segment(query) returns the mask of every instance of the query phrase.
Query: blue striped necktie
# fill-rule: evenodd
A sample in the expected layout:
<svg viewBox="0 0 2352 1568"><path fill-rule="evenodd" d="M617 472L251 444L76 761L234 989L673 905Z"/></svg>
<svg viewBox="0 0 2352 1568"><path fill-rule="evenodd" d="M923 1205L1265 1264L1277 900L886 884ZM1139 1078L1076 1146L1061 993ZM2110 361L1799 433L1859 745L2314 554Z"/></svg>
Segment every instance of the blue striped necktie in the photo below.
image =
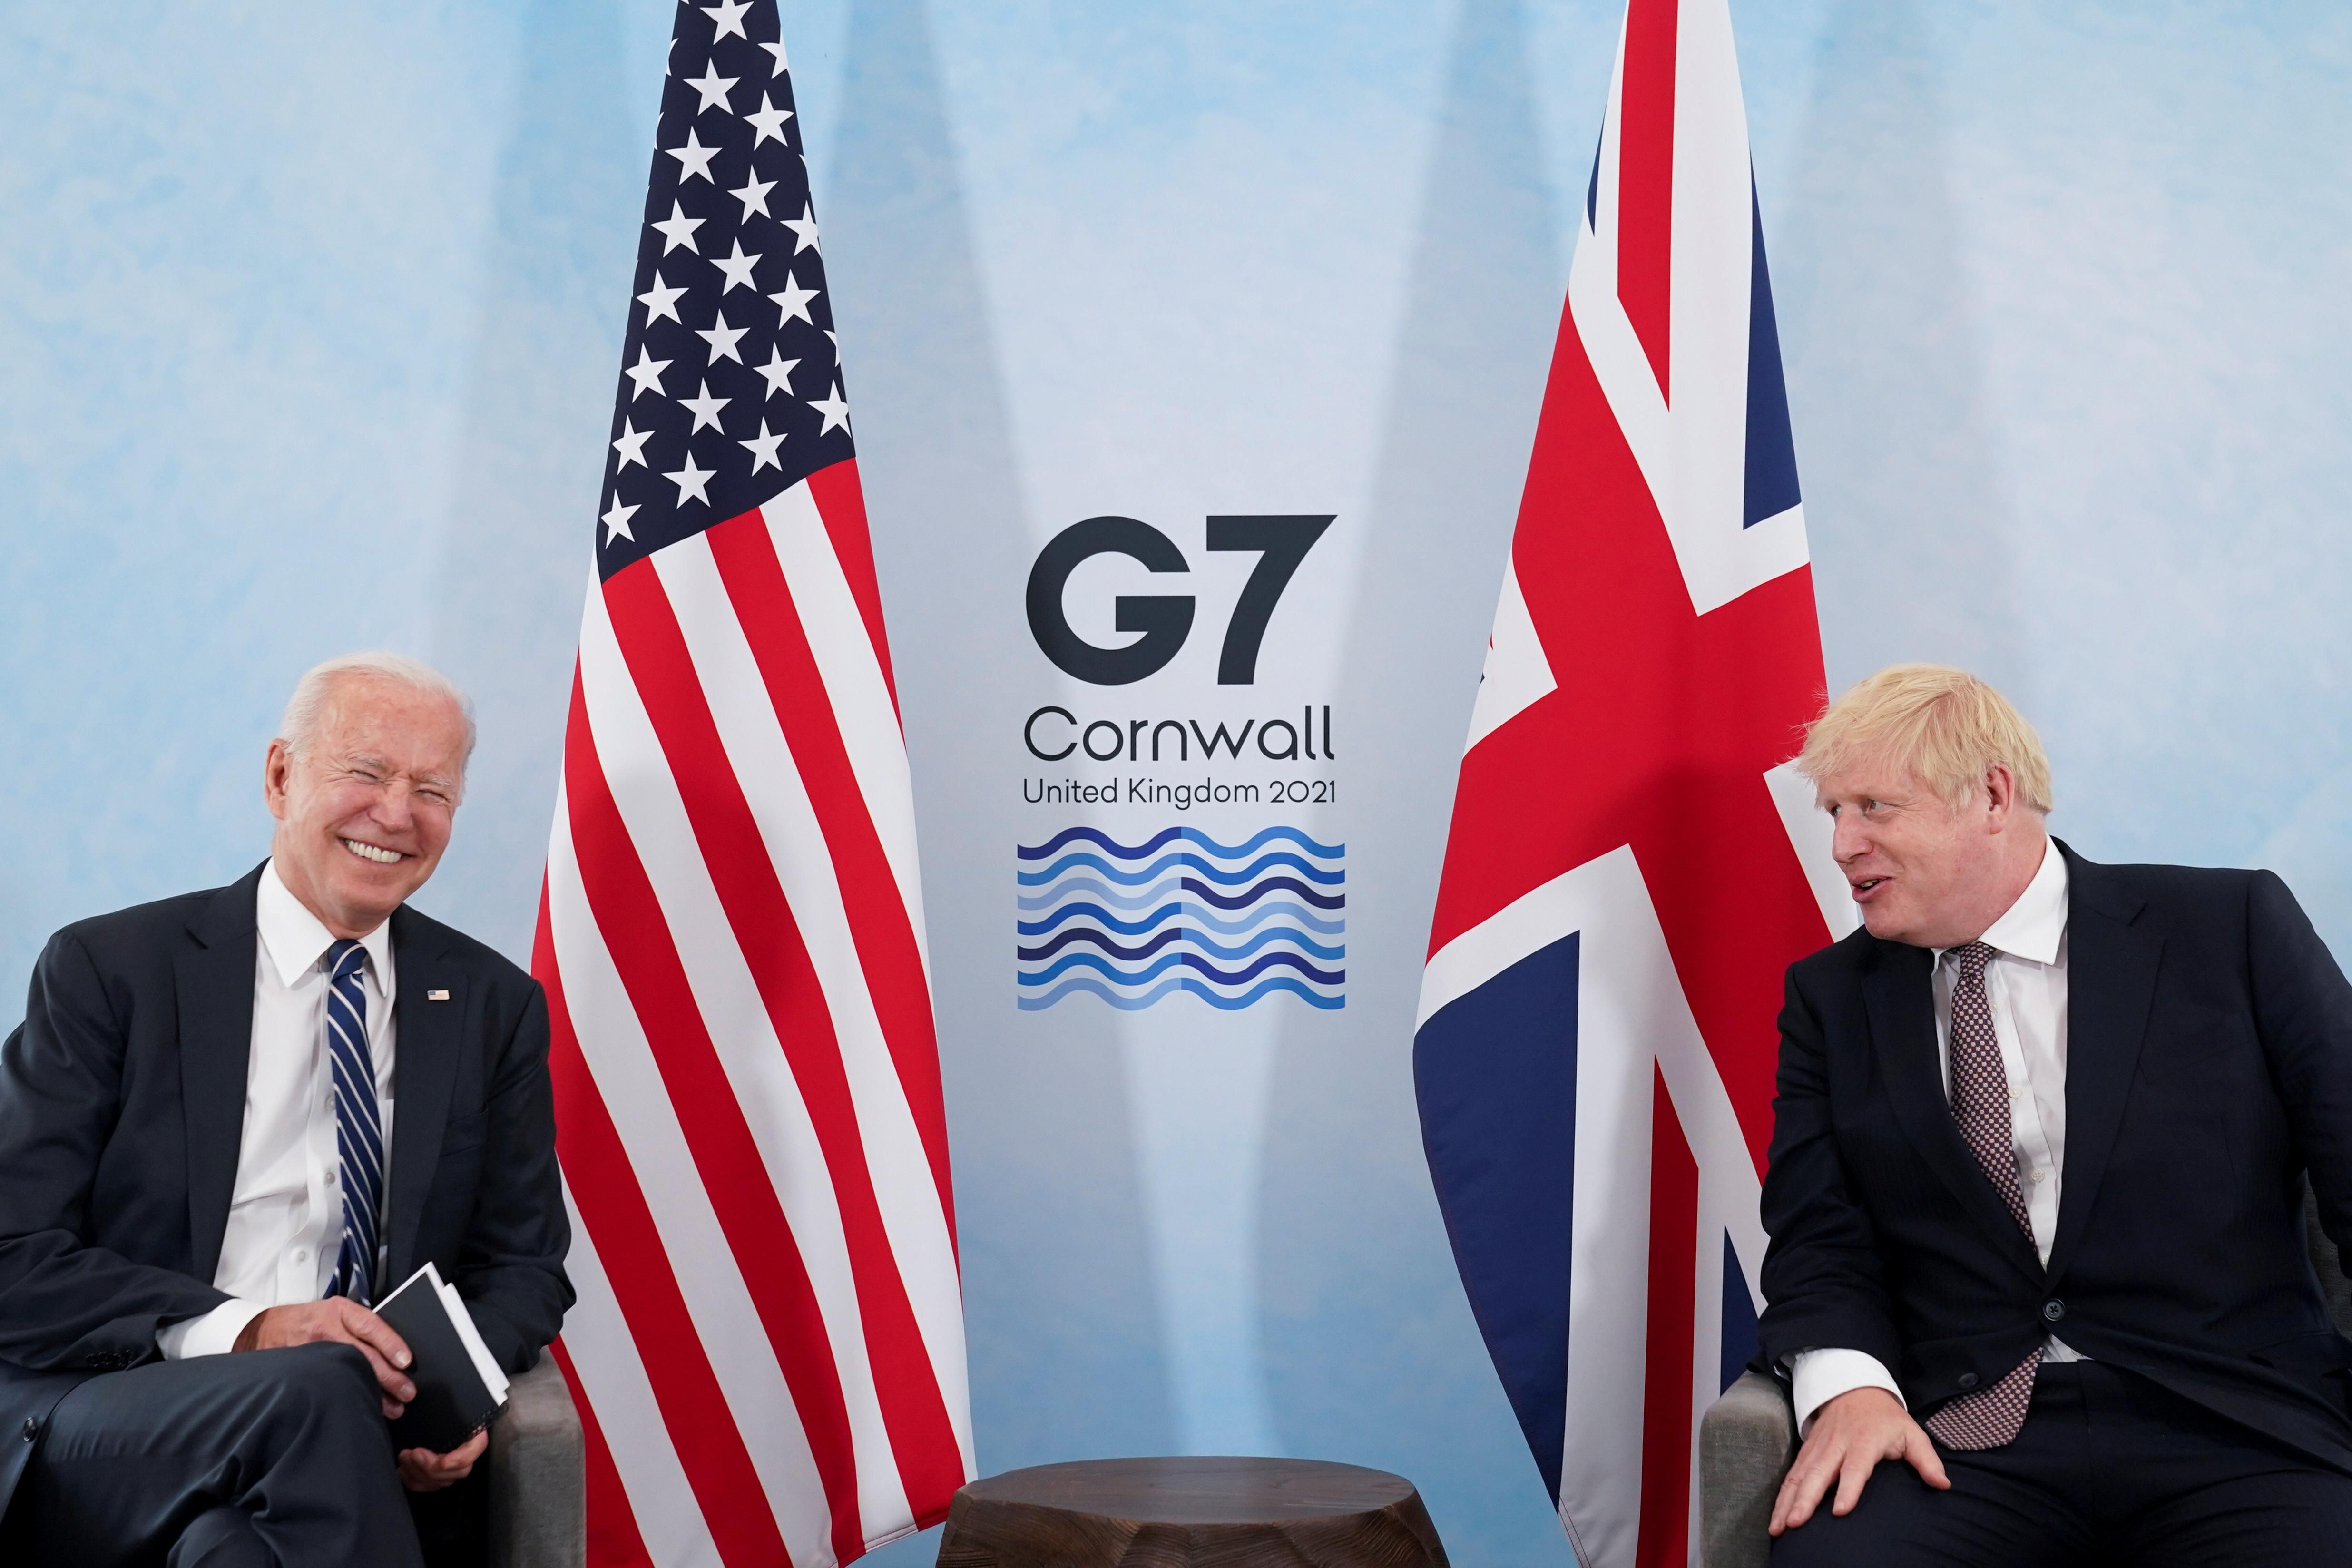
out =
<svg viewBox="0 0 2352 1568"><path fill-rule="evenodd" d="M364 950L357 941L338 940L330 948L327 960L330 976L326 1037L331 1063L342 1198L341 1242L335 1279L328 1292L368 1304L374 1300L373 1273L376 1263L382 1198L383 1148L374 1073L366 1028L367 1004L362 981Z"/></svg>

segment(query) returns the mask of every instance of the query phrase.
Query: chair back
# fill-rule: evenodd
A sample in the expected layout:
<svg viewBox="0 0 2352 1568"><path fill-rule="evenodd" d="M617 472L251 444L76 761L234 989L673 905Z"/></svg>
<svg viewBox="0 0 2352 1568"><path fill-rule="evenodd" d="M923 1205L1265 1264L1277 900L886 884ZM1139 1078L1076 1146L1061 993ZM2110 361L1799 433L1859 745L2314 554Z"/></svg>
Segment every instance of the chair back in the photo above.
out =
<svg viewBox="0 0 2352 1568"><path fill-rule="evenodd" d="M2314 1268L2338 1331L2352 1337L2352 1279L2347 1279L2336 1245L2328 1238L2321 1226L2315 1195L2305 1180L2305 1219L2307 1239Z"/></svg>

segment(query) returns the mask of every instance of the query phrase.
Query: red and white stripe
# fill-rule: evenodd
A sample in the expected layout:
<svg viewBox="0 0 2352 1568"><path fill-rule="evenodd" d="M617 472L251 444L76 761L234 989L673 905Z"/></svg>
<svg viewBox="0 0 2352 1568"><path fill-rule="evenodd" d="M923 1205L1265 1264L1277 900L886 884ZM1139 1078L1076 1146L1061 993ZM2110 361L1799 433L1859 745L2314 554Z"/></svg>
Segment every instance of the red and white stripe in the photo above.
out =
<svg viewBox="0 0 2352 1568"><path fill-rule="evenodd" d="M1759 246L1747 125L1727 0L1629 0L1561 328L1461 775L1422 998L1423 1021L1547 945L1579 932L1572 1256L1565 1435L1557 1487L1560 1515L1583 1568L1665 1568L1698 1560L1695 1464L1699 1419L1719 1392L1726 1238L1754 1301L1765 1242L1757 1207L1771 1124L1777 1015L1786 965L1850 929L1854 915L1810 788L1788 763L1825 691L1801 505L1748 520L1749 401L1764 380L1750 359Z"/></svg>
<svg viewBox="0 0 2352 1568"><path fill-rule="evenodd" d="M677 542L590 585L532 969L550 996L560 1152L576 1232L570 1271L580 1296L558 1350L590 1426L592 1559L599 1563L824 1568L940 1518L973 1468L953 1214L905 754L855 462L842 461L743 515Z"/></svg>

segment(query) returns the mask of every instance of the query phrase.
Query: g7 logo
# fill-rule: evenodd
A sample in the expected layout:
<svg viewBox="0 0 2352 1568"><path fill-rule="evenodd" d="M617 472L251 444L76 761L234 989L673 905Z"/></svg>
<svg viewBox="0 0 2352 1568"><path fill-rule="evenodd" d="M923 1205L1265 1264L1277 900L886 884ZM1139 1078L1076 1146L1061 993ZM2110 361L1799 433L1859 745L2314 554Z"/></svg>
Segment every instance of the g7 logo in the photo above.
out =
<svg viewBox="0 0 2352 1568"><path fill-rule="evenodd" d="M1069 626L1062 607L1063 591L1076 567L1097 555L1118 552L1137 560L1152 573L1189 573L1189 564L1175 543L1158 529L1130 517L1098 516L1073 524L1051 540L1036 558L1026 586L1026 616L1039 649L1066 674L1092 684L1117 685L1137 682L1163 668L1182 647L1192 628L1196 605L1192 595L1119 595L1114 602L1116 630L1143 634L1134 643L1109 649L1081 639ZM1333 515L1211 515L1207 520L1207 548L1213 552L1250 551L1261 556L1234 605L1221 649L1218 684L1253 684L1261 643L1275 608L1296 570L1333 520Z"/></svg>

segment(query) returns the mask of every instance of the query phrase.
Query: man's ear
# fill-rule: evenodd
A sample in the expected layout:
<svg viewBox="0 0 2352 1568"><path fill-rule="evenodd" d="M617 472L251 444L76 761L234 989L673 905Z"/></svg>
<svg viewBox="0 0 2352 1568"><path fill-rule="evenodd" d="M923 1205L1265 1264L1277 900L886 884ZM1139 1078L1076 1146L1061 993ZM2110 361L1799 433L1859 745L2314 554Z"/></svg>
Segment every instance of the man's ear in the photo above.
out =
<svg viewBox="0 0 2352 1568"><path fill-rule="evenodd" d="M1987 811L1995 831L2002 830L2013 813L2016 804L2016 785L2013 772L2004 763L1994 763L1986 773L1983 784L1987 794Z"/></svg>
<svg viewBox="0 0 2352 1568"><path fill-rule="evenodd" d="M273 817L283 821L287 814L287 801L292 760L290 752L283 739L272 739L265 757L264 784L265 802Z"/></svg>

